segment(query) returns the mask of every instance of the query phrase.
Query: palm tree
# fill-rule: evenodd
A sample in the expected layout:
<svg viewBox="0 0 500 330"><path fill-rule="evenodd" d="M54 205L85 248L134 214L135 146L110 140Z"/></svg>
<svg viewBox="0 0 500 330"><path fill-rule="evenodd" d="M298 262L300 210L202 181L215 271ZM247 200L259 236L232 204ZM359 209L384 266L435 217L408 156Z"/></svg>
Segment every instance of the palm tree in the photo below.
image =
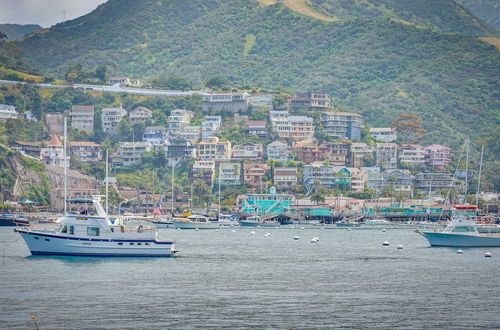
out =
<svg viewBox="0 0 500 330"><path fill-rule="evenodd" d="M316 204L317 206L320 203L324 203L325 201L325 199L323 195L319 192L315 192L310 196L310 200Z"/></svg>

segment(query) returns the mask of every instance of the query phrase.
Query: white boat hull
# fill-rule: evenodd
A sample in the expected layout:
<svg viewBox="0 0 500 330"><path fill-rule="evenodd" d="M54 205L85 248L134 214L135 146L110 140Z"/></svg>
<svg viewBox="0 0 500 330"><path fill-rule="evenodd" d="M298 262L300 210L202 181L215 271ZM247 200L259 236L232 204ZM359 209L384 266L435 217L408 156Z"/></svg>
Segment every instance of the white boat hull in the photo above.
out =
<svg viewBox="0 0 500 330"><path fill-rule="evenodd" d="M171 257L175 252L175 242L167 241L148 240L132 239L96 239L61 236L54 234L25 230L16 230L25 241L32 255L80 256L97 257Z"/></svg>
<svg viewBox="0 0 500 330"><path fill-rule="evenodd" d="M180 229L216 229L220 227L220 226L218 222L197 222L177 221L173 221L172 224L173 224L173 228Z"/></svg>
<svg viewBox="0 0 500 330"><path fill-rule="evenodd" d="M258 222L246 221L242 220L244 221L239 221L240 226L245 227L280 227L280 223L278 222Z"/></svg>
<svg viewBox="0 0 500 330"><path fill-rule="evenodd" d="M426 238L431 246L456 247L500 247L500 236L496 237L480 236L446 233L422 232L421 234Z"/></svg>

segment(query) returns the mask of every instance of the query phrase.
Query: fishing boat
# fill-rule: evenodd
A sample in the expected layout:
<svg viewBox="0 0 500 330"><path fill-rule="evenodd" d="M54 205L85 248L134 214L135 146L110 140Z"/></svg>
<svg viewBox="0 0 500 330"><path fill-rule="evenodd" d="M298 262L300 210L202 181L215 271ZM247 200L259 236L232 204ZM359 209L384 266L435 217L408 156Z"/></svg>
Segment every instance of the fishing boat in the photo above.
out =
<svg viewBox="0 0 500 330"><path fill-rule="evenodd" d="M220 227L218 220L212 221L207 217L202 215L193 214L183 218L174 218L172 222L173 227L177 229L216 229Z"/></svg>
<svg viewBox="0 0 500 330"><path fill-rule="evenodd" d="M71 206L65 216L57 220L58 228L54 230L27 228L16 228L15 231L19 233L26 243L32 255L82 256L97 257L169 257L175 253L175 241L163 241L158 239L158 233L155 227L132 226L119 218L112 219L107 215L100 202L100 196L93 196L93 199L75 199L66 201Z"/></svg>
<svg viewBox="0 0 500 330"><path fill-rule="evenodd" d="M460 247L500 247L500 234L493 232L479 232L476 220L477 216L475 214L477 208L473 205L456 205L452 212L452 220L443 231L416 231L426 238L431 246Z"/></svg>
<svg viewBox="0 0 500 330"><path fill-rule="evenodd" d="M22 216L14 214L4 214L4 213L0 215L0 227L5 226L13 226L11 227L18 226L28 226L30 225L29 220Z"/></svg>
<svg viewBox="0 0 500 330"><path fill-rule="evenodd" d="M271 220L265 220L258 216L251 216L239 221L240 226L247 227L280 227L280 222Z"/></svg>

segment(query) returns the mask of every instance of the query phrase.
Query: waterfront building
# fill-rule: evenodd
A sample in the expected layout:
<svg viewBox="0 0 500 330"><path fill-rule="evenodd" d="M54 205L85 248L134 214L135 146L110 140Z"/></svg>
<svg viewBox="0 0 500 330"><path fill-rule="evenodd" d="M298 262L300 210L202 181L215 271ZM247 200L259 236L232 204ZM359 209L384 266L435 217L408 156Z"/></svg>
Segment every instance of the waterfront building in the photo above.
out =
<svg viewBox="0 0 500 330"><path fill-rule="evenodd" d="M101 145L91 141L73 141L69 142L69 146L70 156L75 159L83 163L89 163L98 162L102 160L102 155L103 149Z"/></svg>
<svg viewBox="0 0 500 330"><path fill-rule="evenodd" d="M213 110L220 112L221 111L226 111L234 113L239 112L246 112L250 101L250 94L246 93L214 93L203 96L202 107L202 112L207 112Z"/></svg>
<svg viewBox="0 0 500 330"><path fill-rule="evenodd" d="M147 122L145 121L150 120L153 118L153 114L151 110L145 107L140 106L129 112L129 121L132 125L138 123Z"/></svg>
<svg viewBox="0 0 500 330"><path fill-rule="evenodd" d="M143 133L143 137L142 137L144 142L148 142L156 146L158 146L163 145L167 136L167 131L166 127L160 126L149 126L145 128Z"/></svg>
<svg viewBox="0 0 500 330"><path fill-rule="evenodd" d="M197 153L197 160L215 160L220 161L229 160L231 156L232 147L231 146L231 142L228 141L220 142L218 138L214 136L210 136L206 138L206 141L203 141L198 144Z"/></svg>
<svg viewBox="0 0 500 330"><path fill-rule="evenodd" d="M167 121L167 125L170 136L179 136L182 131L189 125L191 121L194 117L194 112L187 110L178 109L171 111Z"/></svg>
<svg viewBox="0 0 500 330"><path fill-rule="evenodd" d="M294 167L275 167L273 173L273 183L275 187L282 189L288 189L292 186L298 184L298 168Z"/></svg>
<svg viewBox="0 0 500 330"><path fill-rule="evenodd" d="M274 160L286 162L291 160L290 154L290 150L289 145L284 143L277 140L266 146L266 155L268 160L272 159Z"/></svg>
<svg viewBox="0 0 500 330"><path fill-rule="evenodd" d="M129 166L134 164L139 161L144 153L153 149L152 143L148 142L120 142L119 145L118 150L110 157L112 165L116 167L125 166Z"/></svg>
<svg viewBox="0 0 500 330"><path fill-rule="evenodd" d="M127 115L127 111L121 107L115 108L103 108L101 114L102 129L104 133L109 134L113 134L115 128L122 119Z"/></svg>
<svg viewBox="0 0 500 330"><path fill-rule="evenodd" d="M90 135L93 131L94 125L94 106L72 106L70 113L71 126L81 132L84 132Z"/></svg>
<svg viewBox="0 0 500 330"><path fill-rule="evenodd" d="M341 112L324 112L320 115L320 119L323 127L328 136L333 137L339 139L347 139L353 141L361 139L361 131L363 124L363 117L359 114L355 113Z"/></svg>
<svg viewBox="0 0 500 330"><path fill-rule="evenodd" d="M246 120L243 126L244 131L247 136L252 135L260 139L264 139L267 138L268 134L267 127L267 122L264 120Z"/></svg>
<svg viewBox="0 0 500 330"><path fill-rule="evenodd" d="M192 169L192 176L193 182L199 180L204 181L209 188L213 186L215 174L215 162L211 160L198 160L194 162Z"/></svg>
<svg viewBox="0 0 500 330"><path fill-rule="evenodd" d="M222 117L220 116L205 116L205 120L202 122L201 127L201 137L204 142L206 138L212 136L216 136L220 134L220 129L222 125Z"/></svg>
<svg viewBox="0 0 500 330"><path fill-rule="evenodd" d="M231 160L242 160L259 161L263 161L263 148L262 144L256 144L247 142L239 145L235 145L232 149L232 155Z"/></svg>
<svg viewBox="0 0 500 330"><path fill-rule="evenodd" d="M56 135L52 135L51 140L47 143L46 147L42 147L40 150L40 160L46 165L51 166L55 166L64 167L66 162L66 166L69 167L69 156L66 156L66 161L64 155L64 149L63 145L59 139Z"/></svg>
<svg viewBox="0 0 500 330"><path fill-rule="evenodd" d="M196 150L190 141L179 138L173 139L166 140L164 146L165 154L167 158L169 165L177 165L181 161L185 159L194 158L196 154Z"/></svg>
<svg viewBox="0 0 500 330"><path fill-rule="evenodd" d="M362 172L365 177L365 185L366 187L374 190L378 190L383 185L385 181L384 176L380 168L375 166L373 167L361 167Z"/></svg>
<svg viewBox="0 0 500 330"><path fill-rule="evenodd" d="M425 164L425 156L426 152L424 147L418 144L403 144L399 149L398 158L400 163L403 164L418 166Z"/></svg>
<svg viewBox="0 0 500 330"><path fill-rule="evenodd" d="M359 168L363 167L365 162L365 158L369 156L369 155L373 155L373 148L368 146L366 143L362 143L354 142L351 145L351 152L350 163L351 163L353 167Z"/></svg>
<svg viewBox="0 0 500 330"><path fill-rule="evenodd" d="M369 131L374 140L383 142L388 143L389 143L393 142L397 140L397 134L396 129L389 127L385 127L381 128L370 128Z"/></svg>
<svg viewBox="0 0 500 330"><path fill-rule="evenodd" d="M323 159L330 161L334 165L344 166L344 165L348 164L351 144L348 142L326 142L319 145L319 149Z"/></svg>
<svg viewBox="0 0 500 330"><path fill-rule="evenodd" d="M415 190L422 192L434 192L444 190L448 191L450 189L454 187L453 178L453 173L440 173L424 172L416 174L414 181L414 186Z"/></svg>
<svg viewBox="0 0 500 330"><path fill-rule="evenodd" d="M241 163L237 162L221 162L219 166L219 176L220 182L222 186L233 186L241 184Z"/></svg>
<svg viewBox="0 0 500 330"><path fill-rule="evenodd" d="M451 158L451 153L449 148L437 144L433 144L425 147L425 160L426 164L435 168L439 169L443 169L450 162Z"/></svg>
<svg viewBox="0 0 500 330"><path fill-rule="evenodd" d="M257 163L245 163L244 166L244 183L256 189L263 186L265 179L266 173L270 170L270 166L265 164Z"/></svg>
<svg viewBox="0 0 500 330"><path fill-rule="evenodd" d="M15 106L12 105L0 104L0 120L13 119L19 118L19 115L17 111L16 110Z"/></svg>
<svg viewBox="0 0 500 330"><path fill-rule="evenodd" d="M179 132L179 137L188 140L192 143L196 143L200 140L201 132L201 127L199 126L185 126L183 130Z"/></svg>
<svg viewBox="0 0 500 330"><path fill-rule="evenodd" d="M309 191L314 190L316 186L330 189L334 189L346 191L350 190L351 178L351 173L347 168L343 166L329 165L322 162L316 162L304 166L303 179L304 184Z"/></svg>
<svg viewBox="0 0 500 330"><path fill-rule="evenodd" d="M306 93L296 93L288 102L288 106L290 110L297 110L304 109L308 111L324 111L331 107L331 102L330 97L327 93L313 92Z"/></svg>
<svg viewBox="0 0 500 330"><path fill-rule="evenodd" d="M394 143L377 143L375 148L376 158L376 165L385 169L393 169L397 168L397 145Z"/></svg>
<svg viewBox="0 0 500 330"><path fill-rule="evenodd" d="M277 193L275 188L271 187L268 193L258 193L248 194L244 196L238 196L238 205L241 205L239 210L247 216L256 215L266 215L270 216L275 215L282 215L290 212L290 208L295 199L293 195Z"/></svg>

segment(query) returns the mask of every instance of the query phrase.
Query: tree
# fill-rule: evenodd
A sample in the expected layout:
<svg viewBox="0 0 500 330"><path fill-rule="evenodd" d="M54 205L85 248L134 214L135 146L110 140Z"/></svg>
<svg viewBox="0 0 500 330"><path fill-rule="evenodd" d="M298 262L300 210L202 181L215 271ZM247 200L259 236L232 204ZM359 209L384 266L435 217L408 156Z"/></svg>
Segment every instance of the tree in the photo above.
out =
<svg viewBox="0 0 500 330"><path fill-rule="evenodd" d="M181 90L192 89L192 83L188 80L184 78L180 77L172 76L159 76L155 78L154 78L151 83L155 86L157 87L175 90Z"/></svg>
<svg viewBox="0 0 500 330"><path fill-rule="evenodd" d="M107 67L102 65L99 65L95 70L95 76L99 81L101 83L105 83L107 80L108 75L107 74Z"/></svg>
<svg viewBox="0 0 500 330"><path fill-rule="evenodd" d="M209 79L205 84L206 87L209 88L221 88L229 84L228 80L225 77L218 75Z"/></svg>
<svg viewBox="0 0 500 330"><path fill-rule="evenodd" d="M8 37L7 35L0 31L0 43L4 40L2 39L7 39Z"/></svg>
<svg viewBox="0 0 500 330"><path fill-rule="evenodd" d="M391 123L391 127L397 130L398 138L402 141L411 143L415 143L425 136L426 130L422 126L422 118L417 115L408 113L401 113L395 121Z"/></svg>
<svg viewBox="0 0 500 330"><path fill-rule="evenodd" d="M65 79L67 80L75 83L81 81L81 80L83 77L83 69L81 64L77 64L70 67L69 68L65 74Z"/></svg>
<svg viewBox="0 0 500 330"><path fill-rule="evenodd" d="M323 194L317 191L312 194L311 193L310 200L313 202L317 205L325 202L325 198L324 198Z"/></svg>

